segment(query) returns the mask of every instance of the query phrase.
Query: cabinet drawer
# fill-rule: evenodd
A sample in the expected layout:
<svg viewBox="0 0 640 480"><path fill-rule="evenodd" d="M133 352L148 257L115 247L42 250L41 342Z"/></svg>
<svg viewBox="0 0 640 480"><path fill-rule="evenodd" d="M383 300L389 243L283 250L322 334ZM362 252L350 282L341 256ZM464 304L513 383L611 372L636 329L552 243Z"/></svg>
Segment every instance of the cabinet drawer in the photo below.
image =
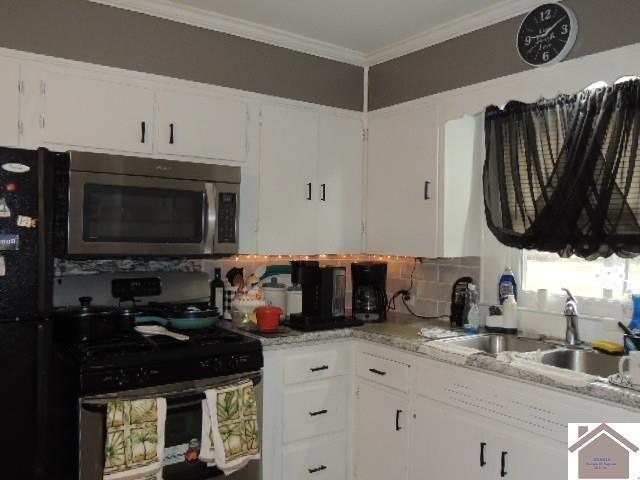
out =
<svg viewBox="0 0 640 480"><path fill-rule="evenodd" d="M344 376L329 380L316 382L295 387L290 387L285 391L284 406L284 443L330 433L340 432L345 429L346 424L347 396L347 382Z"/></svg>
<svg viewBox="0 0 640 480"><path fill-rule="evenodd" d="M390 360L374 356L368 353L360 352L357 357L357 375L362 378L399 390L407 393L409 384L409 366L405 364Z"/></svg>
<svg viewBox="0 0 640 480"><path fill-rule="evenodd" d="M283 480L346 480L346 441L344 435L338 435L317 440L300 442L285 449L283 456Z"/></svg>
<svg viewBox="0 0 640 480"><path fill-rule="evenodd" d="M286 357L284 364L284 374L285 384L291 384L324 379L347 374L349 367L348 349L340 347L320 351L296 354L292 354Z"/></svg>

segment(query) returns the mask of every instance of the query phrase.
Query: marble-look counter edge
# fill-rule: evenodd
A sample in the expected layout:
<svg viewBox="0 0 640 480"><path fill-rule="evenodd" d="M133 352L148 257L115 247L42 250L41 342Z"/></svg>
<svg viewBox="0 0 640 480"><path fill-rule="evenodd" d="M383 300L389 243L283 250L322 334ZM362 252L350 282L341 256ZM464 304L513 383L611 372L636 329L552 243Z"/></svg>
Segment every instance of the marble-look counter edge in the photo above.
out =
<svg viewBox="0 0 640 480"><path fill-rule="evenodd" d="M604 382L596 382L583 387L576 387L558 383L547 377L520 369L506 362L501 361L490 355L480 354L470 356L463 367L486 373L490 373L539 386L547 387L560 392L574 394L587 399L601 401L616 406L634 410L640 410L640 393L635 391L614 386ZM428 340L420 338L412 339L394 335L370 332L360 329L364 327L300 333L288 335L267 337L226 326L231 329L260 340L265 350L299 347L352 338L394 348L444 363L442 360L434 358L425 353L418 350Z"/></svg>

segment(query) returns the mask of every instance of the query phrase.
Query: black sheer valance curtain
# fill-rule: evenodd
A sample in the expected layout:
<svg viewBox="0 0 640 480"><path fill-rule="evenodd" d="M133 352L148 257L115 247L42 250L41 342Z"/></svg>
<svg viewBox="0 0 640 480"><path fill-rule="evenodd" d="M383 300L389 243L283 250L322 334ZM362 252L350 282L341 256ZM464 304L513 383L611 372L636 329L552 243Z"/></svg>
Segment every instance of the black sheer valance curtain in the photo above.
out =
<svg viewBox="0 0 640 480"><path fill-rule="evenodd" d="M503 109L493 106L485 111L485 130L486 156L483 174L485 212L489 228L501 243L511 247L555 252L564 257L575 255L589 259L615 254L624 257L640 255L640 165L637 165L640 135L640 80L632 80L609 87L584 91L576 95L565 95L531 104L511 102Z"/></svg>

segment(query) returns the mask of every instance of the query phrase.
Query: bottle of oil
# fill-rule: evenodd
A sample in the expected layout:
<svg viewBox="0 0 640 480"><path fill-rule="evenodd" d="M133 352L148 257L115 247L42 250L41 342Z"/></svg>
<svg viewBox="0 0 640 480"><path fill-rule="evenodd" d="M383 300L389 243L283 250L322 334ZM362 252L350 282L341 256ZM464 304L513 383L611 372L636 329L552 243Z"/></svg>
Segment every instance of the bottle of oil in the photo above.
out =
<svg viewBox="0 0 640 480"><path fill-rule="evenodd" d="M222 316L224 313L224 283L221 277L221 268L215 268L214 273L214 278L211 282L210 287L210 305L217 308L220 315Z"/></svg>

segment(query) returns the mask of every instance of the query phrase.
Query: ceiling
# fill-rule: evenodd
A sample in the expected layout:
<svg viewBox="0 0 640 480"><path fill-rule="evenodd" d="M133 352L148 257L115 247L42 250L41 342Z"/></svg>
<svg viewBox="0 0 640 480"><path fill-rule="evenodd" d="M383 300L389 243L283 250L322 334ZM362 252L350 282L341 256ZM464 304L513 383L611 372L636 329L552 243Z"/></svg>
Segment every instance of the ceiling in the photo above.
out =
<svg viewBox="0 0 640 480"><path fill-rule="evenodd" d="M374 64L475 30L520 14L540 4L542 0L89 0L215 29L322 56L362 64Z"/></svg>
<svg viewBox="0 0 640 480"><path fill-rule="evenodd" d="M177 2L311 38L353 50L365 53L371 52L422 32L504 2L500 0L320 0L177 0Z"/></svg>

